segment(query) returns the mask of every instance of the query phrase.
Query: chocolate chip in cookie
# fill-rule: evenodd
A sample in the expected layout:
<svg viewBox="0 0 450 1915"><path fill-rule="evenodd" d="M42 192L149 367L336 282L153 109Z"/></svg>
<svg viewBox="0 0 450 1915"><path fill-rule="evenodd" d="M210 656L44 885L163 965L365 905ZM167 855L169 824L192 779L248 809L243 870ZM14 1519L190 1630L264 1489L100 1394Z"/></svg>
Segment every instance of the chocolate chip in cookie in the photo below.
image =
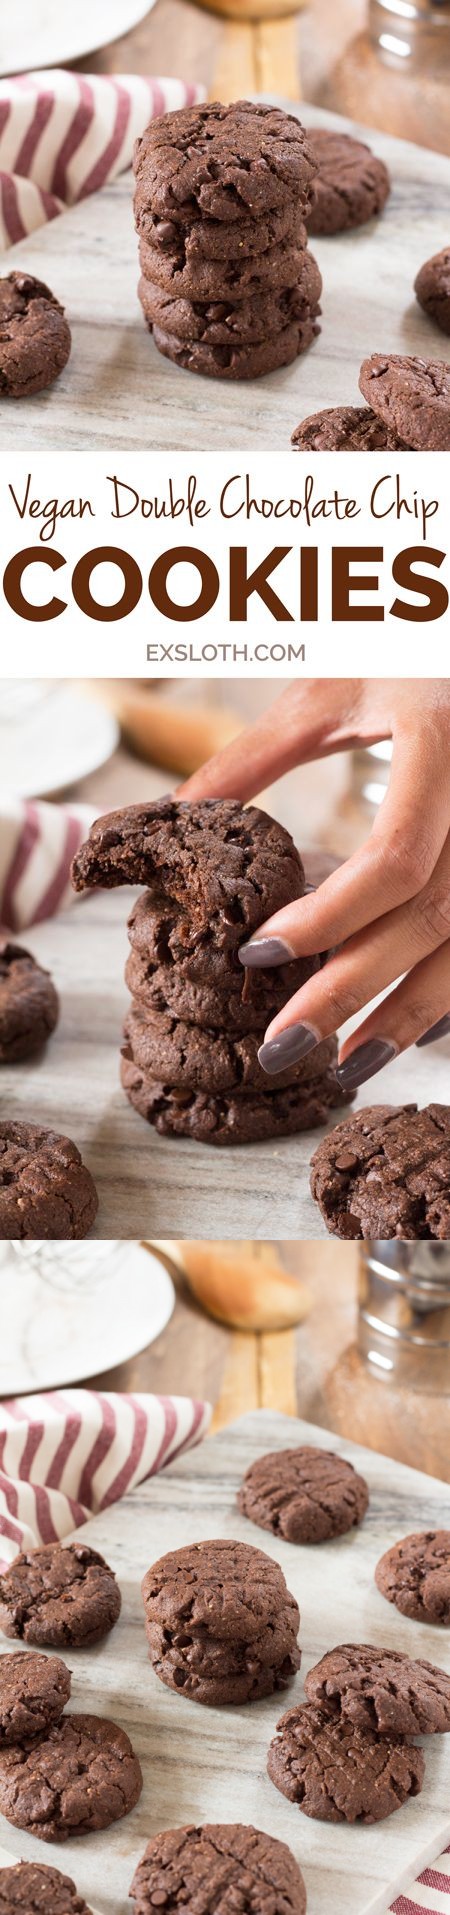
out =
<svg viewBox="0 0 450 1915"><path fill-rule="evenodd" d="M269 1750L268 1773L277 1788L307 1816L328 1822L370 1825L385 1819L421 1790L425 1767L422 1749L394 1737L374 1733L369 1725L363 1729L344 1719L331 1720L321 1708L308 1703L291 1709L281 1719Z"/></svg>
<svg viewBox="0 0 450 1915"><path fill-rule="evenodd" d="M342 1719L361 1730L399 1737L450 1732L450 1674L426 1661L413 1659L393 1649L347 1643L328 1652L308 1673L304 1682L308 1700L333 1719Z"/></svg>
<svg viewBox="0 0 450 1915"><path fill-rule="evenodd" d="M292 1543L313 1544L343 1535L361 1522L368 1505L368 1489L364 1480L347 1461L333 1452L311 1446L299 1446L294 1449L271 1452L258 1458L247 1471L237 1497L239 1509L250 1521Z"/></svg>
<svg viewBox="0 0 450 1915"><path fill-rule="evenodd" d="M450 1627L450 1530L430 1530L426 1532L410 1534L394 1545L380 1558L375 1571L375 1580L380 1593L405 1616L426 1624Z"/></svg>
<svg viewBox="0 0 450 1915"><path fill-rule="evenodd" d="M0 1811L12 1824L45 1841L59 1843L106 1828L128 1814L136 1805L143 1787L140 1765L126 1733L111 1720L87 1714L68 1715L38 1742L0 1751Z"/></svg>
<svg viewBox="0 0 450 1915"><path fill-rule="evenodd" d="M432 1104L420 1111L412 1104L401 1107L377 1106L360 1110L321 1141L312 1157L311 1190L330 1233L346 1239L393 1240L447 1240L450 1236L450 1107Z"/></svg>
<svg viewBox="0 0 450 1915"><path fill-rule="evenodd" d="M214 102L188 107L152 120L143 136L136 143L134 158L135 178L144 190L147 204L158 216L183 225L201 216L231 224L244 219L264 219L266 215L284 207L295 198L298 209L308 209L311 185L317 165L304 129L298 119L279 108L241 100L229 105Z"/></svg>
<svg viewBox="0 0 450 1915"><path fill-rule="evenodd" d="M65 367L71 351L71 333L62 307L48 287L42 282L27 273L14 271L0 281L0 396L17 398L28 397L51 386Z"/></svg>
<svg viewBox="0 0 450 1915"><path fill-rule="evenodd" d="M0 1579L0 1627L4 1635L35 1644L52 1647L86 1647L101 1640L112 1629L120 1614L121 1602L120 1590L113 1572L100 1554L85 1544L77 1542L69 1545L47 1544L35 1550L19 1554Z"/></svg>
<svg viewBox="0 0 450 1915"><path fill-rule="evenodd" d="M57 1023L59 1014L59 1001L51 976L39 965L30 952L14 941L8 932L0 928L0 1063L17 1063L40 1053Z"/></svg>
<svg viewBox="0 0 450 1915"><path fill-rule="evenodd" d="M306 1915L306 1890L300 1870L287 1844L253 1827L228 1823L216 1825L190 1826L165 1830L152 1838L135 1873L130 1892L135 1915L151 1915L159 1907L177 1911L202 1910L203 1915L220 1910L220 1915L254 1915Z"/></svg>
<svg viewBox="0 0 450 1915"><path fill-rule="evenodd" d="M0 1239L80 1239L87 1236L97 1214L98 1198L92 1177L74 1143L65 1136L29 1123L0 1120Z"/></svg>
<svg viewBox="0 0 450 1915"><path fill-rule="evenodd" d="M19 1652L0 1655L0 1748L38 1737L60 1719L70 1697L71 1674L59 1657Z"/></svg>

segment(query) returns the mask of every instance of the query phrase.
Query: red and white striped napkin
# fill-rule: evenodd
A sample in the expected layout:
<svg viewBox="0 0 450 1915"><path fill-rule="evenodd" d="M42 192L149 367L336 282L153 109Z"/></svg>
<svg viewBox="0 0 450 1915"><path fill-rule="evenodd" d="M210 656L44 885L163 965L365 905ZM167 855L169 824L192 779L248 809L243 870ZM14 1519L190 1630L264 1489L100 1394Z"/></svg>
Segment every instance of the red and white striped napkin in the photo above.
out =
<svg viewBox="0 0 450 1915"><path fill-rule="evenodd" d="M136 75L88 76L60 69L38 71L0 81L0 251L23 240L45 222L58 216L67 206L100 189L131 164L134 141L152 118L204 98L206 90L169 78L154 79Z"/></svg>
<svg viewBox="0 0 450 1915"><path fill-rule="evenodd" d="M433 1865L425 1868L410 1890L397 1898L388 1915L449 1915L450 1907L450 1845L436 1860Z"/></svg>
<svg viewBox="0 0 450 1915"><path fill-rule="evenodd" d="M63 1539L136 1486L203 1438L209 1426L211 1408L207 1403L175 1396L129 1395L81 1389L67 1389L0 1401L0 1570L4 1570L20 1550Z"/></svg>
<svg viewBox="0 0 450 1915"><path fill-rule="evenodd" d="M75 900L70 880L71 861L87 833L95 815L94 808L78 805L66 806L37 801L8 800L0 795L0 925L15 932L50 917Z"/></svg>

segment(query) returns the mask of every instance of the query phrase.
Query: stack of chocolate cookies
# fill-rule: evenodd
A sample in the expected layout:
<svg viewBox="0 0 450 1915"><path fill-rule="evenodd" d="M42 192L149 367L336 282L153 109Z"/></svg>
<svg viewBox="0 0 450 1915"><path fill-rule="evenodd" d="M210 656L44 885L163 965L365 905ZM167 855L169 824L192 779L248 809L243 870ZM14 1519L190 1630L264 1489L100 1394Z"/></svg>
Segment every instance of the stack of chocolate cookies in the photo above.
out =
<svg viewBox="0 0 450 1915"><path fill-rule="evenodd" d="M142 1587L150 1660L159 1678L169 1687L209 1706L237 1704L259 1699L287 1686L299 1668L301 1656L297 1641L300 1618L297 1602L288 1590L281 1567L261 1550L240 1542L219 1539L186 1546L163 1557L147 1572Z"/></svg>
<svg viewBox="0 0 450 1915"><path fill-rule="evenodd" d="M195 372L234 379L251 378L291 363L310 344L318 330L317 322L322 281L316 262L307 249L306 221L317 164L300 121L279 109L245 101L226 106L217 103L190 107L153 121L135 148L135 217L139 240L141 275L139 295L145 319L159 350L175 363Z"/></svg>
<svg viewBox="0 0 450 1915"><path fill-rule="evenodd" d="M129 1101L160 1133L186 1136L218 1146L256 1141L309 1129L325 1123L330 1109L348 1101L335 1079L336 1038L326 1040L301 1062L270 1080L257 1060L266 1026L290 995L319 968L320 958L299 959L270 970L247 970L240 964L239 948L267 917L305 892L303 864L288 831L262 811L230 799L185 803L169 799L131 808L97 820L73 867L75 888L140 882L149 885L128 920L131 952L125 973L133 1001L125 1023L121 1076Z"/></svg>

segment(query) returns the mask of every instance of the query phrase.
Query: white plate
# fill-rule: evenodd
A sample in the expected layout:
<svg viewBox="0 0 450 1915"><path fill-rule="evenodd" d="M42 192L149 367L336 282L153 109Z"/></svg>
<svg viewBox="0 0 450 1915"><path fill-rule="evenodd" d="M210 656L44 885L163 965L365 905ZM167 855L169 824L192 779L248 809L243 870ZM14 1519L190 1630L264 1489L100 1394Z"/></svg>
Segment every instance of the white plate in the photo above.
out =
<svg viewBox="0 0 450 1915"><path fill-rule="evenodd" d="M114 1367L135 1355L159 1336L172 1315L175 1297L172 1281L160 1261L138 1243L119 1243L112 1246L110 1278L99 1274L93 1265L93 1291L89 1294L84 1273L82 1288L59 1293L54 1286L39 1280L31 1264L19 1263L12 1247L4 1244L0 1258L0 1319L2 1326L0 1357L0 1397L66 1386ZM83 1269L88 1245L83 1243ZM61 1243L61 1260L66 1251Z"/></svg>
<svg viewBox="0 0 450 1915"><path fill-rule="evenodd" d="M3 681L0 687L0 789L7 797L33 798L54 795L94 772L112 755L118 745L120 733L116 719L99 702L61 683L45 684L34 681L16 683Z"/></svg>
<svg viewBox="0 0 450 1915"><path fill-rule="evenodd" d="M10 12L5 0L0 4L0 75L4 76L25 70L62 65L79 58L131 31L154 5L156 0L77 0L77 5L72 7L71 0L38 0L16 0Z"/></svg>

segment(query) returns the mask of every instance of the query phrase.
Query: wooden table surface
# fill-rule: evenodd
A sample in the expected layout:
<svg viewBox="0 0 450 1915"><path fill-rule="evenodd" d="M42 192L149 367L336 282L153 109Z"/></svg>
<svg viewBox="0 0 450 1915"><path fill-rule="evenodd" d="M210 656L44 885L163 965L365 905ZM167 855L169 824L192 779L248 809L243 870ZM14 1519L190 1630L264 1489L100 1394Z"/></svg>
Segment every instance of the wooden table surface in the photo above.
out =
<svg viewBox="0 0 450 1915"><path fill-rule="evenodd" d="M420 71L406 72L400 63L382 63L367 34L368 0L313 0L298 22L299 64L302 78L302 97L385 131L450 154L450 117L448 111L448 81L442 71L429 76ZM152 72L203 82L211 93L220 55L222 26L218 17L189 0L159 0L155 8L131 34L80 63L86 70Z"/></svg>
<svg viewBox="0 0 450 1915"><path fill-rule="evenodd" d="M278 1246L285 1269L305 1282L311 1294L311 1313L297 1331L257 1335L233 1331L211 1319L195 1302L179 1272L168 1263L177 1290L173 1318L160 1338L148 1349L118 1369L88 1380L95 1388L192 1394L213 1402L213 1431L224 1427L235 1417L253 1409L277 1410L289 1415L300 1415L314 1424L450 1482L450 1461L448 1445L448 1397L421 1393L381 1381L370 1374L357 1348L357 1297L359 1246L332 1240L323 1243L287 1241Z"/></svg>

